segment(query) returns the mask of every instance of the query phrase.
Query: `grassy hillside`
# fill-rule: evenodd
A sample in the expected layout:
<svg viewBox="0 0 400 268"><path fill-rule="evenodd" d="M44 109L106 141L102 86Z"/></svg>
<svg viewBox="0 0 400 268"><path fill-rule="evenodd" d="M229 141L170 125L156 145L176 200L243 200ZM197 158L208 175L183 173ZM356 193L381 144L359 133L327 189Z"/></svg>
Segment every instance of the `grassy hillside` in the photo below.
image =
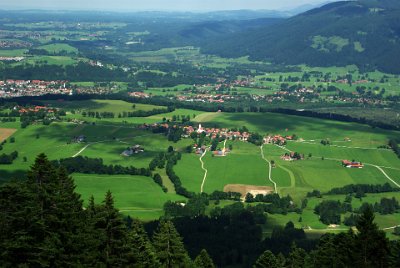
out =
<svg viewBox="0 0 400 268"><path fill-rule="evenodd" d="M144 220L151 220L159 218L163 214L162 207L167 200L179 201L186 199L175 194L164 193L160 187L153 182L151 178L139 176L124 176L97 175L73 174L73 177L77 186L77 192L81 194L83 200L88 201L91 195L94 197L96 202L101 202L104 198L106 192L110 190L115 198L115 205L123 214Z"/></svg>
<svg viewBox="0 0 400 268"><path fill-rule="evenodd" d="M400 5L398 1L366 1L335 2L288 19L271 27L267 26L244 33L234 34L229 37L225 36L215 42L209 42L203 46L203 51L229 57L249 55L252 59L273 60L277 62L289 64L306 64L314 66L344 66L350 64L356 64L363 69L378 69L388 72L400 73L400 64L395 60L400 51L400 45L398 41L400 36L400 23L397 19L400 15Z"/></svg>

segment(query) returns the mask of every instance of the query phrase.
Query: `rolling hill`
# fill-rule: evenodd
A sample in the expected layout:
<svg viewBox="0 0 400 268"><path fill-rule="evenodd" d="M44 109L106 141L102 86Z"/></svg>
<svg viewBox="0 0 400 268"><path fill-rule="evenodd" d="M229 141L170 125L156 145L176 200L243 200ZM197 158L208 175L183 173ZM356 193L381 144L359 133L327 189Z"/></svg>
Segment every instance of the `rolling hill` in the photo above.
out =
<svg viewBox="0 0 400 268"><path fill-rule="evenodd" d="M359 1L344 1L331 3L284 20L278 23L264 26L239 33L234 33L224 36L202 45L203 52L228 57L236 57L248 55L254 60L270 60L274 62L289 64L307 64L313 66L342 66L350 64L357 64L361 70L370 70L377 69L387 72L400 73L400 63L397 59L400 54L400 2L395 0L361 0Z"/></svg>

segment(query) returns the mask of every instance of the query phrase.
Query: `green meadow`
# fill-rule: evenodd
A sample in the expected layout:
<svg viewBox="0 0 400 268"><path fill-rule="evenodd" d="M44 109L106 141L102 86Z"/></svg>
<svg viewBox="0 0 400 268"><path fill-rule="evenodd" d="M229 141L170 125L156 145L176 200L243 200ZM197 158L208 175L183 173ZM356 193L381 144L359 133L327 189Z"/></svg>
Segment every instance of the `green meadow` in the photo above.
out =
<svg viewBox="0 0 400 268"><path fill-rule="evenodd" d="M78 53L78 49L67 44L59 44L55 43L57 44L50 44L37 47L37 49L43 49L50 53L59 53L64 51L68 53L72 53L74 54Z"/></svg>
<svg viewBox="0 0 400 268"><path fill-rule="evenodd" d="M102 202L107 191L109 190L113 193L115 204L123 214L128 215L132 217L139 218L146 221L156 219L163 215L162 207L165 202L169 200L176 201L185 201L184 197L171 193L164 193L161 188L161 187L154 183L151 177L120 175L102 175L72 174L73 177L77 186L77 192L81 194L82 198L86 204L90 197L93 196L96 203Z"/></svg>
<svg viewBox="0 0 400 268"><path fill-rule="evenodd" d="M252 144L238 141L236 142L227 142L226 146L232 145L233 149L226 157L213 156L211 152L207 152L203 159L205 167L208 171L207 177L204 186L204 192L210 193L216 190L223 191L225 185L230 184L241 184L261 186L273 186L268 179L268 167L266 163L260 156L260 149ZM175 169L177 174L181 179L183 184L191 191L200 192L200 187L202 183L205 172L201 169L200 156L193 153L191 154L183 154L182 160L180 161ZM222 143L220 147L222 150Z"/></svg>
<svg viewBox="0 0 400 268"><path fill-rule="evenodd" d="M103 158L105 164L141 167L147 167L151 160L160 152L165 152L170 145L182 153L182 158L174 168L182 183L190 191L199 193L205 172L201 167L200 156L193 153L186 153L185 148L194 142L190 139L183 139L177 143L170 142L164 135L136 129L132 124L161 122L163 118L170 119L174 116L190 115L195 125L200 123L207 127L226 127L231 128L245 126L252 132L287 135L296 134L300 140L289 142L284 148L273 145L264 145L263 150L266 159L275 161L275 166L271 171L273 181L277 183L277 190L282 195L291 195L298 206L308 192L317 189L324 193L335 187L358 183L381 184L388 182L396 187L375 165L380 166L395 182L400 183L400 161L391 150L377 148L386 144L390 138L398 136L398 132L375 129L365 125L269 113L212 113L183 109L178 109L170 113L160 114L141 118L85 119L96 124L76 124L65 122L55 122L48 126L35 124L21 130L19 122L9 123L0 123L0 128L14 128L18 130L13 134L16 143L7 142L3 147L2 153L10 153L15 150L19 151L19 156L12 165L2 165L0 172L1 181L5 181L13 177L19 177L27 171L37 155L43 152L51 159L65 158L80 155L95 158ZM169 190L166 194L149 177L131 176L113 176L73 174L78 190L86 201L93 194L97 202L101 201L106 191L110 189L113 193L118 207L126 214L148 220L158 218L162 213L162 206L166 200L181 200L185 198L175 195L174 188L163 170L157 170ZM226 146L232 145L233 149L226 157L213 156L209 151L203 158L204 166L208 171L203 190L209 194L215 190L222 190L226 184L240 184L264 186L274 186L268 179L269 165L262 159L260 147L242 141L228 141ZM65 109L69 114L63 119L82 118L82 111L111 111L116 112L154 109L158 106L135 104L120 101L98 100L69 102L50 101L46 104ZM313 210L320 199L311 198L308 206L302 214L276 215L269 215L271 223L283 224L292 219L297 226L311 226L310 233L327 232L327 227L319 221ZM377 215L377 223L383 228L391 227L394 222L398 221L398 215ZM137 144L143 145L145 152L129 157L120 156L127 147ZM280 157L289 150L305 154L305 159L298 161L284 161ZM367 165L362 169L351 169L342 167L340 161L344 159L360 161ZM369 194L362 200L373 203L378 201L382 195ZM77 143L71 142L74 136L86 135L86 143ZM321 139L330 139L331 145L324 146L320 143ZM353 199L353 208L361 205L361 201ZM344 196L325 196L323 197L344 200ZM303 222L297 222L301 215ZM221 142L218 147L224 147Z"/></svg>
<svg viewBox="0 0 400 268"><path fill-rule="evenodd" d="M99 100L93 99L95 100L70 101L46 101L44 102L54 107L61 108L68 110L86 111L101 112L113 112L116 114L124 112L147 111L159 108L164 108L160 106L141 104L134 104L119 100Z"/></svg>

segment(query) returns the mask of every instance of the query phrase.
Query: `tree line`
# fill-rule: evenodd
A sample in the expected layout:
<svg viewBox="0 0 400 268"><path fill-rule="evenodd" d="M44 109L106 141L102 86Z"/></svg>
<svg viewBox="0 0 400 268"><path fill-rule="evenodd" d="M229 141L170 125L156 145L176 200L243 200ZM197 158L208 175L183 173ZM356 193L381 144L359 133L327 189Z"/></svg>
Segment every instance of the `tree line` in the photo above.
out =
<svg viewBox="0 0 400 268"><path fill-rule="evenodd" d="M119 165L105 165L102 158L91 158L84 156L76 156L78 157L73 157L56 160L52 160L52 164L57 167L64 167L69 174L76 173L93 174L124 175L137 175L150 177L152 175L150 169L142 168L138 168L131 166L127 167Z"/></svg>

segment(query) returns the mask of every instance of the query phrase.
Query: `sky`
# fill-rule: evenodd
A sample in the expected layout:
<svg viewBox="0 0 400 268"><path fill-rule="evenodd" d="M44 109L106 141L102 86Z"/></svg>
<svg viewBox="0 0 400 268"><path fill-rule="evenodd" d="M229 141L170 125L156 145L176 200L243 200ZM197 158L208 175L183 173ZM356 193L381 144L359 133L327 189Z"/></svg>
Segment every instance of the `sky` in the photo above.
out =
<svg viewBox="0 0 400 268"><path fill-rule="evenodd" d="M202 11L225 10L254 9L253 10L261 9L272 10L288 10L302 5L323 3L330 1L324 0L1 0L1 4L0 9L37 9L80 10L93 10L116 11L177 11Z"/></svg>

